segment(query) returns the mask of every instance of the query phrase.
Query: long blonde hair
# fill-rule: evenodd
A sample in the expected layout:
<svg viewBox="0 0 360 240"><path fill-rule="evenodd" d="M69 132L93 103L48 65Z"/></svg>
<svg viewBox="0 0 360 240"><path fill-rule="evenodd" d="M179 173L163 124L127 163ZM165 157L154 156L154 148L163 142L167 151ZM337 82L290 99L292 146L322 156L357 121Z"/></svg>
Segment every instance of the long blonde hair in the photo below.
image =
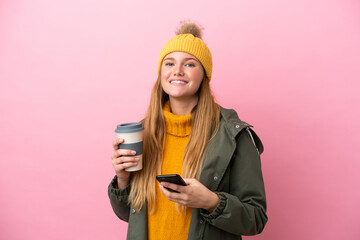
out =
<svg viewBox="0 0 360 240"><path fill-rule="evenodd" d="M129 204L139 212L145 203L149 203L150 211L153 213L155 204L155 176L161 173L161 166L162 162L166 132L166 128L163 113L163 106L169 100L169 96L164 91L161 86L160 75L153 88L150 102L145 119L143 121L144 129L143 152L143 170L134 172L131 181L131 189L129 197ZM191 122L192 127L188 142L184 152L184 159L182 176L185 178L194 178L198 179L201 171L202 161L209 142L212 136L215 135L219 127L219 117L220 111L218 106L215 102L210 87L208 78L205 75L197 94L199 97L198 102L192 111Z"/></svg>

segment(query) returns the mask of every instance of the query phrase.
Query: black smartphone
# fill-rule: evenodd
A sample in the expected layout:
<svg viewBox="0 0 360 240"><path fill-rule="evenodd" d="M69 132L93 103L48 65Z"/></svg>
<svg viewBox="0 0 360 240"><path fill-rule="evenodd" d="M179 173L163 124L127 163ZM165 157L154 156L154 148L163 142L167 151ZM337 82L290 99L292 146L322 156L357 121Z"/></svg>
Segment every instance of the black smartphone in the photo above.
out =
<svg viewBox="0 0 360 240"><path fill-rule="evenodd" d="M186 184L185 182L180 175L176 174L171 174L167 175L157 175L156 178L159 182L167 182L176 184L184 186L186 186ZM167 188L169 190L174 192L178 192L177 191Z"/></svg>

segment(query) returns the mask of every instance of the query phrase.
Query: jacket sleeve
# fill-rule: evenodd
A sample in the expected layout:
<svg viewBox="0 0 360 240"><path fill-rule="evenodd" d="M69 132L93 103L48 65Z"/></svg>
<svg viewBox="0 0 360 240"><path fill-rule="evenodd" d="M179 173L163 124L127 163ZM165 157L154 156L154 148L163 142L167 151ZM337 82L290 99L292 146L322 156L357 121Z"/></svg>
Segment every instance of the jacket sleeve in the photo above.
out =
<svg viewBox="0 0 360 240"><path fill-rule="evenodd" d="M130 191L130 184L124 189L120 190L115 188L117 185L117 177L115 176L111 182L108 187L108 197L109 195L111 205L116 215L122 220L128 222L129 220L130 207L128 204L128 198Z"/></svg>
<svg viewBox="0 0 360 240"><path fill-rule="evenodd" d="M230 165L229 191L223 191L215 192L218 196L220 200L217 206L213 212L209 213L205 210L201 210L200 213L204 219L214 226L230 233L237 235L253 235L261 233L267 221L266 208L266 200L259 153L252 141L251 137L246 131L242 131L237 140L237 146L233 155Z"/></svg>

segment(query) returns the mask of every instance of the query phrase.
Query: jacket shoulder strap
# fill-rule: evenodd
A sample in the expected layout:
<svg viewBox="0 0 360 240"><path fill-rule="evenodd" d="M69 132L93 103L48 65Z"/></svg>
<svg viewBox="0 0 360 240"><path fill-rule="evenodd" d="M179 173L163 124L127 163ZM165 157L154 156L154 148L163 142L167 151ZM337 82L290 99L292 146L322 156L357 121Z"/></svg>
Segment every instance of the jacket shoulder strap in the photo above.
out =
<svg viewBox="0 0 360 240"><path fill-rule="evenodd" d="M264 149L263 145L260 139L257 134L256 134L254 130L253 130L249 127L247 127L246 130L250 136L259 154L259 155L263 153Z"/></svg>

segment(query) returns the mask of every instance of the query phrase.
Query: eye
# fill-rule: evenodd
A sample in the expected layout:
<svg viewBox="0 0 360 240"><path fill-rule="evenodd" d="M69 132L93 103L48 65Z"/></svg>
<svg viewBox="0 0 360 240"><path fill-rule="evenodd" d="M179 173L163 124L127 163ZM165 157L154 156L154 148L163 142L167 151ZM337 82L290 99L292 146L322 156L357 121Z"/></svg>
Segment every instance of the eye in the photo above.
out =
<svg viewBox="0 0 360 240"><path fill-rule="evenodd" d="M174 64L170 62L165 62L164 65L167 66L174 66Z"/></svg>
<svg viewBox="0 0 360 240"><path fill-rule="evenodd" d="M185 63L185 66L190 67L195 67L195 64L191 63L187 63L186 65Z"/></svg>

